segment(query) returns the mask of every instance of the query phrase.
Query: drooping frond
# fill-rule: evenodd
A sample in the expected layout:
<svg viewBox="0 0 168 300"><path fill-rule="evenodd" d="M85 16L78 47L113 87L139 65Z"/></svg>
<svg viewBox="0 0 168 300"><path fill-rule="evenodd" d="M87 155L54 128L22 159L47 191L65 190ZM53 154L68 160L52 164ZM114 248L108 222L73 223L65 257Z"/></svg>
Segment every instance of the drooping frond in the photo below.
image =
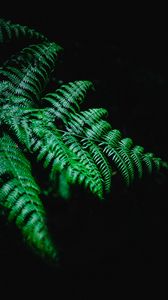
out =
<svg viewBox="0 0 168 300"><path fill-rule="evenodd" d="M106 141L100 142L100 146L104 148L104 152L110 157L111 157L117 168L120 172L126 184L130 185L136 177L137 173L139 178L142 178L143 173L146 172L151 173L153 169L158 170L161 168L167 168L167 164L161 159L157 157L155 157L153 153L145 153L143 147L139 146L133 145L133 141L129 138L121 138L121 134L117 130L112 130L108 135L113 136L113 131L114 131L114 135L116 134L117 139L114 138L110 139L110 144L107 138Z"/></svg>
<svg viewBox="0 0 168 300"><path fill-rule="evenodd" d="M56 62L57 56L61 49L61 47L54 43L43 42L45 43L31 46L23 49L20 53L10 58L0 69L1 84L0 87L0 104L5 104L8 102L13 104L18 105L17 98L20 103L22 98L22 104L26 106L31 102L38 102L40 98L42 92L49 80L51 72L52 72Z"/></svg>
<svg viewBox="0 0 168 300"><path fill-rule="evenodd" d="M48 93L44 96L45 88L50 79L56 63L58 54L62 48L55 43L51 43L40 33L27 27L0 19L0 44L7 43L13 40L26 41L31 40L32 44L7 60L0 69L0 127L2 131L0 139L0 206L7 215L9 221L15 222L27 243L37 252L41 255L56 259L57 253L47 229L45 211L42 203L39 198L40 191L31 172L31 167L23 152L30 153L49 171L49 183L53 186L53 193L58 189L56 194L67 200L70 194L70 184L82 185L99 198L103 199L105 193L111 191L113 174L119 174L128 186L137 177L141 178L145 172L151 173L154 169L158 170L163 167L168 169L168 164L150 153L145 153L143 147L134 145L131 139L123 136L119 130L113 129L110 123L106 120L108 110L101 108L95 108L81 111L80 106L85 98L87 91L94 87L91 82L86 80L80 80L63 84L55 84L58 88L53 92ZM52 190L51 186L41 193L46 196ZM59 81L52 79L51 86Z"/></svg>
<svg viewBox="0 0 168 300"><path fill-rule="evenodd" d="M51 257L56 259L57 253L47 230L45 213L42 203L39 198L39 188L36 183L31 173L31 169L29 163L25 157L21 152L18 147L9 136L4 134L0 141L0 176L6 178L3 183L0 184L0 206L4 208L7 215L9 221L14 221L19 229L20 229L26 242L38 253L43 256Z"/></svg>
<svg viewBox="0 0 168 300"><path fill-rule="evenodd" d="M40 42L41 41L47 41L47 38L42 34L38 32L33 29L29 28L28 26L24 26L19 24L13 24L11 21L5 20L1 18L0 21L0 44L15 40L19 40L24 38L30 40L36 40Z"/></svg>
<svg viewBox="0 0 168 300"><path fill-rule="evenodd" d="M25 142L26 147L32 151L37 153L37 160L43 160L44 167L51 167L51 178L54 178L55 174L63 172L67 175L67 180L72 183L81 183L88 187L92 192L102 198L104 189L108 193L111 188L111 180L114 172L118 171L127 185L130 185L136 177L136 173L141 178L145 170L151 172L153 167L161 168L162 164L162 160L149 153L145 153L142 147L133 145L133 141L129 138L123 138L121 132L116 129L112 129L111 125L106 120L102 120L107 116L107 110L100 108L79 112L69 112L64 113L65 120L61 117L63 122L60 129L57 123L63 108L62 103L68 103L67 96L57 99L57 93L55 93L53 100L51 96L47 99L52 105L52 107L41 109L34 109L34 113L30 111L28 115L28 126L29 130L27 134L29 141L30 149ZM60 88L59 90L65 90L65 84L64 89ZM47 100L44 96L43 101ZM72 103L74 103L72 95ZM74 86L77 82L73 86L74 90Z"/></svg>
<svg viewBox="0 0 168 300"><path fill-rule="evenodd" d="M99 165L100 174L104 179L104 185L106 182L106 190L108 190L107 183L110 187L110 175L109 164L106 163L108 159L119 172L127 185L130 185L136 177L136 171L141 179L144 170L146 169L151 174L153 166L158 169L165 165L161 159L157 158L151 153L143 153L142 147L133 145L133 141L129 138L122 138L122 135L120 131L116 129L112 129L110 123L102 119L107 116L107 111L101 108L97 109L91 109L87 111L79 112L70 112L69 116L68 121L64 122L65 130L70 139L78 138L78 144L79 142L81 147L85 146L95 162L96 165ZM106 179L104 178L106 173ZM98 155L99 149L100 151ZM66 94L65 99L66 101Z"/></svg>
<svg viewBox="0 0 168 300"><path fill-rule="evenodd" d="M95 150L97 154L97 161L99 157L99 159L104 160L104 162L101 166L104 173L108 174L108 179L105 180L106 186L106 190L108 190L107 186L111 187L111 179L109 179L110 173L109 168L109 164L104 165L107 159L104 152L103 154L100 146L104 145L105 147L104 151L106 152L107 156L111 156L115 165L117 166L125 180L128 185L133 178L133 174L134 170L133 171L132 161L127 153L127 144L121 141L121 133L117 130L111 130L111 125L106 121L101 118L107 116L107 110L100 108L98 109L94 109L76 114L71 114L71 118L66 127L69 133L74 134L81 135L87 141L86 143L92 142L97 143L97 148L92 149L92 154L95 159ZM100 150L99 156L97 152L99 148Z"/></svg>

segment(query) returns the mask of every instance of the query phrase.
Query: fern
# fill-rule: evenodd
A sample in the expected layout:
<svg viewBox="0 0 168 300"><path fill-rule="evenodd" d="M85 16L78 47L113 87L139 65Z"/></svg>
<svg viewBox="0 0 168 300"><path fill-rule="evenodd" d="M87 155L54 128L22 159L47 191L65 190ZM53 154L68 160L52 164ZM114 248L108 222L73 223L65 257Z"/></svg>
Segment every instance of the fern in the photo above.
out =
<svg viewBox="0 0 168 300"><path fill-rule="evenodd" d="M38 104L41 95L49 79L55 65L59 51L61 50L61 47L54 43L45 43L47 42L37 45L33 45L29 47L22 50L19 54L14 56L4 63L4 66L0 68L0 74L2 81L0 88L0 108L1 112L0 117L0 123L9 125L12 130L14 130L20 141L24 139L23 131L23 122L24 124L24 131L26 135L26 122L20 120L20 118L24 111L25 114L25 108L30 108ZM22 124L22 131L19 125L20 121Z"/></svg>
<svg viewBox="0 0 168 300"><path fill-rule="evenodd" d="M18 24L12 24L11 21L7 21L1 18L0 21L0 43L4 43L15 40L19 40L23 38L25 38L31 40L43 41L47 41L47 38L42 34L38 32L33 29L30 29L29 27Z"/></svg>
<svg viewBox="0 0 168 300"><path fill-rule="evenodd" d="M142 148L138 146L133 148L133 141L129 138L123 138L120 130L112 129L110 124L101 118L107 116L106 110L102 109L91 109L79 113L79 107L75 104L79 101L81 94L79 87L82 83L77 81L76 82L67 84L68 87L73 84L74 97L74 101L77 112L75 112L75 106L72 113L69 109L70 100L73 104L72 90L64 95L63 91L61 98L56 96L60 96L60 90L64 91L67 85L63 85L63 89L59 88L55 93L49 94L42 99L48 101L52 107L48 109L37 109L36 114L28 115L31 121L30 125L32 138L32 145L31 143L32 152L39 152L37 156L37 160L43 160L45 168L51 165L51 178L55 176L54 173L60 172L67 168L67 172L64 171L68 181L72 183L81 182L99 197L103 199L103 189L108 192L110 191L112 174L118 170L127 186L131 184L136 176L136 170L141 179L146 164L146 169L151 173L152 169L155 165L159 168L163 165L161 160L157 158L153 155L148 153L142 153ZM87 91L86 87L89 89L92 85L87 82L83 82L82 88ZM63 123L60 130L57 126L57 122L60 118ZM111 168L109 159L112 159L113 169L113 173ZM75 167L75 172L69 171ZM84 173L81 176L82 169Z"/></svg>
<svg viewBox="0 0 168 300"><path fill-rule="evenodd" d="M77 109L78 111L80 110L80 106L79 106L83 101L87 91L93 87L92 83L89 81L74 81L76 82L71 82L67 84L63 84L60 88L55 91L55 93L49 93L42 98L43 103L47 102L47 104L53 108L56 115L65 122L68 117L70 113L75 113Z"/></svg>
<svg viewBox="0 0 168 300"><path fill-rule="evenodd" d="M5 212L9 221L15 222L27 243L40 255L54 259L58 257L56 248L47 230L45 212L42 202L39 198L40 193L44 195L50 192L45 192L38 187L35 179L31 173L31 166L27 157L30 153L36 159L37 163L41 163L49 177L49 184L54 187L58 185L58 194L65 199L69 198L71 185L80 185L100 199L104 199L107 193L111 193L114 174L120 176L127 186L133 183L136 178L142 178L147 172L151 174L154 170L158 171L164 168L168 169L168 164L151 153L145 153L143 147L135 145L129 137L123 137L121 132L117 129L113 129L107 118L109 113L103 108L90 108L86 110L81 109L82 104L89 90L94 88L92 83L87 80L80 80L63 84L54 90L45 94L46 87L50 80L56 64L58 55L62 48L55 43L51 43L39 33L25 26L13 24L9 21L0 20L0 43L24 37L39 40L39 44L30 45L8 59L0 68L0 126L2 130L0 141L0 206ZM65 194L64 192L60 185L65 185Z"/></svg>
<svg viewBox="0 0 168 300"><path fill-rule="evenodd" d="M37 45L33 45L29 47L23 49L18 55L14 56L6 62L5 62L3 67L0 68L0 75L2 78L2 83L0 88L0 92L1 102L3 105L3 98L5 103L5 104L9 102L15 103L15 100L17 103L17 98L22 99L24 105L31 102L35 102L39 100L42 92L49 80L54 67L56 62L57 54L61 49L61 47L54 43L47 42Z"/></svg>
<svg viewBox="0 0 168 300"><path fill-rule="evenodd" d="M57 253L48 232L46 224L45 215L45 211L43 207L42 203L39 198L40 191L31 173L31 169L29 163L25 157L21 152L17 144L15 144L9 136L4 134L0 141L0 175L7 177L2 184L1 182L0 197L0 206L5 209L9 221L15 221L16 224L21 231L24 237L28 244L36 250L36 252L43 256L45 255L51 257L55 258L57 255Z"/></svg>

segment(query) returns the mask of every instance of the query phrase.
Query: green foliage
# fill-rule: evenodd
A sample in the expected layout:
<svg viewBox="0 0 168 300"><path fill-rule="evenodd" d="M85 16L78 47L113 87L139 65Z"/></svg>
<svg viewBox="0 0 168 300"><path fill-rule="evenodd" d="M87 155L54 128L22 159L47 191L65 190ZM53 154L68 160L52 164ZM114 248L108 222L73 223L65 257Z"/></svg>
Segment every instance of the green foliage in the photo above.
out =
<svg viewBox="0 0 168 300"><path fill-rule="evenodd" d="M0 76L2 77L1 88L1 102L3 105L3 98L4 100L4 104L10 104L15 105L16 101L18 103L17 99L19 98L20 102L20 105L29 106L31 102L39 101L42 92L48 82L50 78L50 74L55 66L57 54L61 49L61 47L54 43L45 42L37 45L33 45L23 49L20 53L16 55L11 57L0 69Z"/></svg>
<svg viewBox="0 0 168 300"><path fill-rule="evenodd" d="M56 250L51 240L47 229L46 222L45 211L39 197L40 190L35 181L31 173L31 169L30 164L17 145L13 141L9 136L4 134L0 141L0 176L6 177L3 184L1 184L0 189L0 206L4 209L9 221L15 221L16 224L21 231L27 243L41 255L56 258L57 254Z"/></svg>
<svg viewBox="0 0 168 300"><path fill-rule="evenodd" d="M37 161L42 163L49 175L49 181L52 186L58 182L58 194L66 200L70 194L70 185L81 185L101 200L112 190L112 179L114 175L119 175L128 187L136 178L141 178L146 173L168 167L167 163L156 157L151 153L145 153L143 147L134 145L131 139L123 136L119 130L113 129L107 119L107 111L103 108L92 108L83 111L79 109L88 91L93 88L93 84L86 80L80 80L63 84L54 91L45 94L45 88L50 79L56 64L58 54L62 48L55 43L51 43L42 35L25 26L15 25L8 21L0 20L0 42L22 37L35 38L41 43L24 48L7 60L0 68L0 124L2 131L0 142L0 206L4 209L9 221L14 221L21 231L26 242L39 254L46 257L57 258L57 251L47 230L44 207L39 197L39 192L43 193L38 186L31 172L31 165L26 156L29 152Z"/></svg>
<svg viewBox="0 0 168 300"><path fill-rule="evenodd" d="M23 38L25 38L31 40L45 41L47 41L47 39L45 36L38 32L33 29L30 29L29 27L18 24L12 24L11 21L7 21L1 18L0 21L0 43L6 43L15 40L19 40Z"/></svg>

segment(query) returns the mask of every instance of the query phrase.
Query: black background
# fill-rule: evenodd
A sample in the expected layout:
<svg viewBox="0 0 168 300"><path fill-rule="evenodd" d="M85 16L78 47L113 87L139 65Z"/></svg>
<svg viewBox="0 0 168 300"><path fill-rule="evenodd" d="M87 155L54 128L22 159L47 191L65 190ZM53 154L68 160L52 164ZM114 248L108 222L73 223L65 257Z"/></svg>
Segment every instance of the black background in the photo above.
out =
<svg viewBox="0 0 168 300"><path fill-rule="evenodd" d="M103 203L99 203L89 195L78 190L71 203L59 205L47 204L49 225L62 252L61 266L57 269L44 263L21 244L21 237L12 226L8 228L2 219L0 235L1 246L0 255L4 285L8 286L15 281L22 282L26 286L24 278L29 278L29 287L36 286L43 290L47 286L50 291L58 288L60 282L64 284L63 295L66 290L66 284L70 282L77 282L81 289L77 299L91 299L88 286L92 287L92 293L102 290L104 294L103 299L108 299L106 287L111 291L134 293L138 294L148 290L149 295L156 290L161 294L160 299L164 299L165 279L165 265L167 257L166 245L167 237L167 176L145 178L142 182L136 182L130 189L126 189L116 180L109 199ZM167 111L168 81L167 72L168 68L165 8L164 3L160 2L160 6L156 6L119 4L115 7L103 7L97 4L93 9L83 3L79 3L74 9L64 8L59 9L49 4L39 8L25 7L21 9L14 8L3 12L1 16L14 22L29 26L45 34L51 41L55 41L65 49L57 68L56 75L60 80L67 81L81 79L93 80L96 90L89 100L88 107L104 107L108 109L110 121L113 127L121 130L125 136L131 136L135 143L144 146L147 151L151 151L167 160ZM101 288L103 282L107 284L105 289ZM12 53L12 46L8 51Z"/></svg>

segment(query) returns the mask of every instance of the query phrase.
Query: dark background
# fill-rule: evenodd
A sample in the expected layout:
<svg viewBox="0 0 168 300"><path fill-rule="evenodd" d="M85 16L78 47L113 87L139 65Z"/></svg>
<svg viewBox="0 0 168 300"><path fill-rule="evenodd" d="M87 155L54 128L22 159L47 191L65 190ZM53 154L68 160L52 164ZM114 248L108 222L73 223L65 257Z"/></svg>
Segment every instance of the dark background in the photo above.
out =
<svg viewBox="0 0 168 300"><path fill-rule="evenodd" d="M14 22L29 26L45 34L51 41L55 41L64 48L64 52L57 67L56 76L59 80L67 81L81 79L88 79L93 81L96 89L89 99L88 107L106 107L109 112L109 119L113 127L121 130L125 136L131 137L136 144L144 145L146 151L150 151L167 160L167 107L168 85L167 69L168 65L165 9L164 2L158 6L136 5L136 7L126 4L104 10L100 4L98 13L97 6L91 11L90 6L85 7L84 3L78 3L78 10L70 11L64 8L56 11L52 5L35 9L26 8L4 11L1 16ZM150 293L155 290L164 295L159 298L164 299L165 277L165 265L167 257L166 243L167 239L167 173L159 176L146 178L141 182L135 182L131 188L126 189L116 180L110 196L103 204L96 201L93 197L78 190L70 203L66 204L47 204L49 225L62 252L61 266L57 269L44 263L35 256L21 244L21 237L12 226L8 227L3 219L1 222L0 239L1 244L0 257L4 282L8 286L14 280L18 272L20 281L28 277L30 286L35 285L38 278L41 289L48 285L52 290L59 281L66 283L72 280L82 286L78 299L90 299L90 294L86 293L88 285L95 286L91 291L98 291L103 280L110 290L117 289L119 294L122 289L131 293L135 288L137 295L146 290ZM103 299L109 299L104 293ZM8 51L12 53L12 45Z"/></svg>

